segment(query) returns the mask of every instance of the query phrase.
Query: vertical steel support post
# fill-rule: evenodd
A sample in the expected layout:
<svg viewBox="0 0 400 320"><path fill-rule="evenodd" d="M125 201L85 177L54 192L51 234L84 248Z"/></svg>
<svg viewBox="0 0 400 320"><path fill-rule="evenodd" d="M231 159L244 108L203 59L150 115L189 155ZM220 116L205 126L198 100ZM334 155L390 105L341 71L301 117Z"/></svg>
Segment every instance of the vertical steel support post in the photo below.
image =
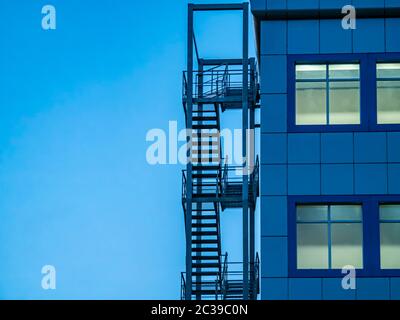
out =
<svg viewBox="0 0 400 320"><path fill-rule="evenodd" d="M243 62L243 77L242 84L243 82L242 99L242 119L243 123L242 128L242 137L243 141L242 145L243 165L243 180L242 193L243 215L243 300L249 300L249 238L248 240L249 232L249 203L248 198L249 194L248 189L248 171L247 142L247 135L249 126L248 122L249 118L248 111L248 71L249 67L248 48L248 20L249 8L248 3L243 3Z"/></svg>
<svg viewBox="0 0 400 320"><path fill-rule="evenodd" d="M191 300L192 296L192 226L191 228L192 220L192 188L193 184L192 179L192 143L193 139L192 126L193 96L193 23L193 4L188 4L188 30L187 39L188 43L187 60L187 74L188 78L187 80L188 84L187 95L187 128L189 136L189 143L187 171L187 184L186 188L187 192L187 197L186 227L186 283L185 300Z"/></svg>
<svg viewBox="0 0 400 320"><path fill-rule="evenodd" d="M257 299L257 293L254 291L255 285L254 286L255 276L254 272L255 270L255 202L250 209L250 271L250 280L252 292L251 299ZM249 143L251 143L249 152L250 152L252 156L248 158L253 162L250 164L251 168L251 173L253 172L255 163L254 164L255 144L255 100L252 99L252 104L250 107L250 127L252 138ZM255 60L250 58L250 76L251 74L250 83L250 89L255 90L256 85L254 79L256 66L255 65ZM254 93L255 92L251 91L252 97L254 97ZM253 194L255 191L253 187Z"/></svg>
<svg viewBox="0 0 400 320"><path fill-rule="evenodd" d="M202 97L203 93L203 65L202 61L198 58L198 64L197 87L198 97ZM201 286L202 278L200 274L195 277L196 281L196 300L201 300L202 295L201 295L200 291L202 288L202 284ZM199 143L199 147L197 147L198 152L197 163L202 163L202 155L200 150L202 150L201 143L202 145L202 140L201 136L197 136L197 143ZM198 194L202 192L203 186L203 180L198 178L197 183L196 191ZM203 206L201 202L196 202L196 215L202 214L202 208ZM203 105L199 103L197 106L199 111L203 111ZM200 273L202 268L196 268L196 272ZM199 116L203 116L203 112L198 112L197 115ZM196 252L196 256L200 256L202 252ZM202 231L199 226L196 230L198 232ZM197 236L197 240L201 240L201 236ZM196 247L199 248L201 247L201 244L197 244ZM202 121L197 123L202 124Z"/></svg>

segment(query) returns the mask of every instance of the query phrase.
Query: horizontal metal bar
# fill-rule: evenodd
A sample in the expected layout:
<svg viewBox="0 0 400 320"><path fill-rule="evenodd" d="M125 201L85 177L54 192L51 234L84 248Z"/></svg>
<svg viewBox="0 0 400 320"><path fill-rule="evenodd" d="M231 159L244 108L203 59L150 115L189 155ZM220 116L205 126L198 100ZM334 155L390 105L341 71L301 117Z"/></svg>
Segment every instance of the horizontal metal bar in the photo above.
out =
<svg viewBox="0 0 400 320"><path fill-rule="evenodd" d="M243 10L244 6L244 4L188 4L192 7L193 11L217 11L228 10L226 11L235 10Z"/></svg>
<svg viewBox="0 0 400 320"><path fill-rule="evenodd" d="M199 60L206 66L213 65L222 65L226 64L231 65L241 65L243 64L243 60L241 59L203 59Z"/></svg>

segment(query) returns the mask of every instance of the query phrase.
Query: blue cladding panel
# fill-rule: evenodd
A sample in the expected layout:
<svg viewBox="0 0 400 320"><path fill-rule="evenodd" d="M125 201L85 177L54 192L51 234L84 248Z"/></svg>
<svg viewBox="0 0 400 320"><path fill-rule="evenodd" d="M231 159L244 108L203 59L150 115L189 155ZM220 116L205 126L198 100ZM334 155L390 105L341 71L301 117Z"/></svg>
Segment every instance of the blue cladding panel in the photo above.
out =
<svg viewBox="0 0 400 320"><path fill-rule="evenodd" d="M357 300L388 300L390 297L390 287L388 278L358 278L356 283L357 287Z"/></svg>
<svg viewBox="0 0 400 320"><path fill-rule="evenodd" d="M400 300L400 278L391 278L390 281L391 295L391 299L394 300Z"/></svg>
<svg viewBox="0 0 400 320"><path fill-rule="evenodd" d="M382 132L369 132L367 133L355 133L354 139L355 155L355 163L366 163L387 162L386 139L386 133Z"/></svg>
<svg viewBox="0 0 400 320"><path fill-rule="evenodd" d="M262 95L261 100L262 105L261 114L261 131L266 133L271 132L287 132L287 94L272 94L270 95Z"/></svg>
<svg viewBox="0 0 400 320"><path fill-rule="evenodd" d="M287 195L287 165L261 165L261 191L262 195Z"/></svg>
<svg viewBox="0 0 400 320"><path fill-rule="evenodd" d="M293 278L289 280L289 299L294 300L318 300L322 299L322 280L318 278L303 278L299 279Z"/></svg>
<svg viewBox="0 0 400 320"><path fill-rule="evenodd" d="M326 133L321 136L321 159L323 163L353 163L353 133Z"/></svg>
<svg viewBox="0 0 400 320"><path fill-rule="evenodd" d="M289 134L288 139L288 157L289 163L320 163L320 134Z"/></svg>
<svg viewBox="0 0 400 320"><path fill-rule="evenodd" d="M282 164L287 162L287 134L262 134L261 139L261 164Z"/></svg>
<svg viewBox="0 0 400 320"><path fill-rule="evenodd" d="M400 132L388 132L387 135L387 139L388 139L387 143L388 147L388 161L391 162L400 162Z"/></svg>
<svg viewBox="0 0 400 320"><path fill-rule="evenodd" d="M400 19L398 18L389 18L391 19L386 19L386 51L389 52L399 52L400 50L400 43L399 39L400 29Z"/></svg>
<svg viewBox="0 0 400 320"><path fill-rule="evenodd" d="M282 196L263 196L261 200L261 236L287 236L287 197Z"/></svg>
<svg viewBox="0 0 400 320"><path fill-rule="evenodd" d="M400 164L389 164L388 167L388 190L389 194L400 194Z"/></svg>
<svg viewBox="0 0 400 320"><path fill-rule="evenodd" d="M283 10L287 8L287 1L285 0L267 0L267 9L270 10Z"/></svg>
<svg viewBox="0 0 400 320"><path fill-rule="evenodd" d="M287 3L288 9L304 10L305 9L318 9L319 7L319 0L300 0L302 1L296 0L287 0Z"/></svg>
<svg viewBox="0 0 400 320"><path fill-rule="evenodd" d="M287 237L262 237L261 246L263 261L261 269L262 277L287 277L288 275Z"/></svg>
<svg viewBox="0 0 400 320"><path fill-rule="evenodd" d="M356 290L346 290L342 288L342 278L326 278L322 280L323 282L323 299L326 300L354 300L356 297Z"/></svg>
<svg viewBox="0 0 400 320"><path fill-rule="evenodd" d="M355 164L355 194L387 194L387 164Z"/></svg>
<svg viewBox="0 0 400 320"><path fill-rule="evenodd" d="M287 54L287 21L261 21L261 54Z"/></svg>
<svg viewBox="0 0 400 320"><path fill-rule="evenodd" d="M286 278L262 278L261 283L261 296L262 300L287 300L288 298L288 279Z"/></svg>
<svg viewBox="0 0 400 320"><path fill-rule="evenodd" d="M288 189L289 195L320 195L320 165L288 165Z"/></svg>
<svg viewBox="0 0 400 320"><path fill-rule="evenodd" d="M287 59L286 55L262 55L261 58L261 93L287 93Z"/></svg>
<svg viewBox="0 0 400 320"><path fill-rule="evenodd" d="M356 8L384 8L384 0L352 0L353 4Z"/></svg>
<svg viewBox="0 0 400 320"><path fill-rule="evenodd" d="M323 9L340 9L347 5L351 4L351 0L321 0L320 3L320 8Z"/></svg>
<svg viewBox="0 0 400 320"><path fill-rule="evenodd" d="M288 50L289 54L306 54L319 53L319 20L292 20L288 22Z"/></svg>
<svg viewBox="0 0 400 320"><path fill-rule="evenodd" d="M352 29L346 30L342 28L342 20L320 20L320 53L352 53Z"/></svg>
<svg viewBox="0 0 400 320"><path fill-rule="evenodd" d="M328 164L326 165L322 165L322 173L321 171L322 179L322 188L321 192L325 195L346 195L353 194L354 190L354 185L353 180L354 172L352 164Z"/></svg>
<svg viewBox="0 0 400 320"><path fill-rule="evenodd" d="M400 8L400 0L385 0L385 7L389 8L394 7L398 8L399 6Z"/></svg>
<svg viewBox="0 0 400 320"><path fill-rule="evenodd" d="M254 11L265 11L266 9L266 0L252 0L250 1L251 5L251 10Z"/></svg>
<svg viewBox="0 0 400 320"><path fill-rule="evenodd" d="M384 52L385 48L384 25L384 19L357 19L356 28L353 32L353 49L355 53L378 52Z"/></svg>

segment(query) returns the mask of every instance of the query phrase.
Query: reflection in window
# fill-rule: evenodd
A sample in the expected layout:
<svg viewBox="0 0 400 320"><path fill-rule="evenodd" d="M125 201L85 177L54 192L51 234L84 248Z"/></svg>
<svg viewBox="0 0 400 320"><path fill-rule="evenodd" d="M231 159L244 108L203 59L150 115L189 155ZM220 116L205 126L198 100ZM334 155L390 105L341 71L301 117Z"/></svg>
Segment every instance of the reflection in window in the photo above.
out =
<svg viewBox="0 0 400 320"><path fill-rule="evenodd" d="M326 64L310 65L298 64L296 67L296 125L330 125L353 124L360 124L360 68L359 64Z"/></svg>
<svg viewBox="0 0 400 320"><path fill-rule="evenodd" d="M297 221L297 269L341 269L345 266L350 265L359 269L363 268L363 255L362 244L363 240L362 223L362 205L300 205L296 207Z"/></svg>
<svg viewBox="0 0 400 320"><path fill-rule="evenodd" d="M380 241L381 263L381 269L400 269L400 205L394 205L380 205Z"/></svg>
<svg viewBox="0 0 400 320"><path fill-rule="evenodd" d="M378 117L377 120L378 124L400 124L400 63L379 63L377 66L377 113Z"/></svg>

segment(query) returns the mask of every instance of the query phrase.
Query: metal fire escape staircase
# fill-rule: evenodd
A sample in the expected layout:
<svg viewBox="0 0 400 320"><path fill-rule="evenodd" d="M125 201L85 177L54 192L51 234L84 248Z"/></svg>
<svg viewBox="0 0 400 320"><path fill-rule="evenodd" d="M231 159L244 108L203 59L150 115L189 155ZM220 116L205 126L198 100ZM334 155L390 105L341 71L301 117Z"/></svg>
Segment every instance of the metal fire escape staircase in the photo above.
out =
<svg viewBox="0 0 400 320"><path fill-rule="evenodd" d="M221 113L235 109L241 109L249 124L243 130L255 128L254 117L255 109L259 107L259 89L255 58L231 59L199 59L196 41L193 32L193 12L215 10L243 10L244 17L248 15L248 4L220 5L197 5L189 4L189 52L188 71L183 73L183 103L190 144L187 169L182 172L182 204L184 212L187 245L186 270L181 277L181 299L221 299L225 300L256 299L259 292L259 257L254 251L254 214L259 193L259 166L258 157L243 166L231 166L227 158L223 158L220 133L221 126L220 119ZM220 217L222 210L242 208L248 215L244 214L244 230L248 222L245 217L250 216L250 238L247 232L243 233L244 248L244 258L242 262L233 263L228 261L228 252L222 255ZM198 71L193 70L193 63L191 56L195 48L198 64ZM244 26L246 34L243 40L247 42L247 25L248 19L244 18Z"/></svg>

